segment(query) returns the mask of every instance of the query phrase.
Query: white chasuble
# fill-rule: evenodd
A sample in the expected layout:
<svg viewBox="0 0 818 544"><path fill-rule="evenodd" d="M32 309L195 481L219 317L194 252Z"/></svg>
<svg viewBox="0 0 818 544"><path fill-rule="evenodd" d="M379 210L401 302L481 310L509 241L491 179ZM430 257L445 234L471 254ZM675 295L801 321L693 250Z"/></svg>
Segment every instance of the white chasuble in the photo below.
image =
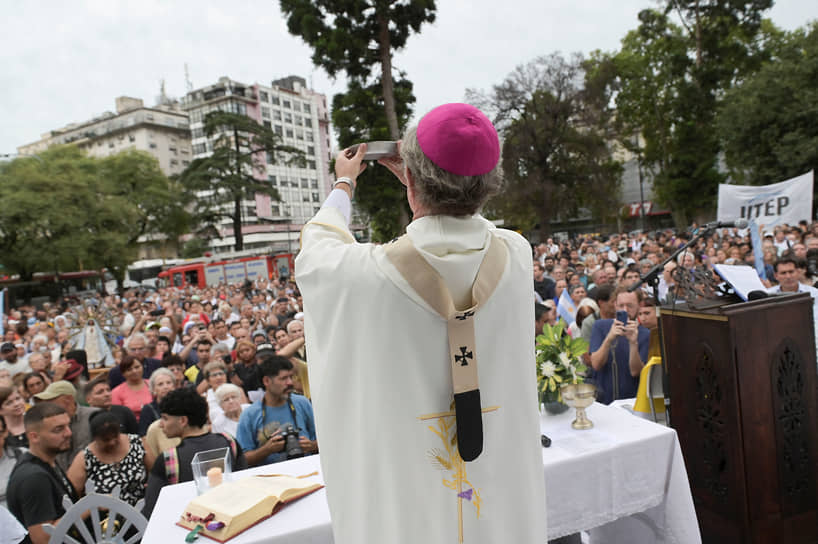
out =
<svg viewBox="0 0 818 544"><path fill-rule="evenodd" d="M534 354L534 313L530 244L518 234L497 228L479 216L460 218L433 216L415 220L406 230L412 246L441 278L456 311L447 322L428 294L421 296L389 258L390 245L356 244L339 209L325 205L302 231L302 249L296 261L296 279L303 296L310 379L320 454L336 544L385 543L427 544L488 543L545 543L546 512ZM478 387L482 416L482 450L472 462L463 462L457 446L452 351L465 347L459 363L478 360L476 382L465 387ZM507 258L491 292L467 318L473 328L473 345L450 346L449 324L475 306L473 288L480 284L478 272L492 243L500 244Z"/></svg>

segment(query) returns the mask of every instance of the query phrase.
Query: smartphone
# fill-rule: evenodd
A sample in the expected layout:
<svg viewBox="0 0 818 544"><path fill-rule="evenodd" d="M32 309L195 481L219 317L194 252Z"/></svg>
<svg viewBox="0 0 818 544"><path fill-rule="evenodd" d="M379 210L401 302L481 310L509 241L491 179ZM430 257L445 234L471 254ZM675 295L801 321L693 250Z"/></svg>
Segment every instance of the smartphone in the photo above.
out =
<svg viewBox="0 0 818 544"><path fill-rule="evenodd" d="M159 308L149 312L149 315L154 316L160 316L164 314L165 312L163 308Z"/></svg>
<svg viewBox="0 0 818 544"><path fill-rule="evenodd" d="M396 141L375 141L371 142L367 142L367 150L362 160L376 160L383 157L387 157L396 156L398 153ZM347 149L345 153L347 157L352 157L357 151L360 144L355 144Z"/></svg>
<svg viewBox="0 0 818 544"><path fill-rule="evenodd" d="M620 310L616 312L616 319L624 324L627 324L628 320L628 315L627 311L623 310Z"/></svg>

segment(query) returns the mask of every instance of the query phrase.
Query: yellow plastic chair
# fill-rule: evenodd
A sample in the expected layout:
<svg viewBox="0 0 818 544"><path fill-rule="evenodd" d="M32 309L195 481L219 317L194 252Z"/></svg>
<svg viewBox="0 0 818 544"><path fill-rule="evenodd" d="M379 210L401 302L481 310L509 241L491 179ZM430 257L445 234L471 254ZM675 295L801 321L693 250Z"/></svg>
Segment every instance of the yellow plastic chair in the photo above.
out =
<svg viewBox="0 0 818 544"><path fill-rule="evenodd" d="M633 410L639 412L652 415L654 422L665 421L665 412L664 397L662 379L662 366L660 357L651 357L640 373L640 379L636 399Z"/></svg>

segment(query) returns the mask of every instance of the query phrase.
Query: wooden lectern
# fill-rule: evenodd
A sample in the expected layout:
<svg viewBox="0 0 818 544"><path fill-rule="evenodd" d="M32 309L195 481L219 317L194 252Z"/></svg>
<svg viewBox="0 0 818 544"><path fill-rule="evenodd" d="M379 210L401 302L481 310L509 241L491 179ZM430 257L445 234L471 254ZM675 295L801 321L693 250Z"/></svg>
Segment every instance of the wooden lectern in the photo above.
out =
<svg viewBox="0 0 818 544"><path fill-rule="evenodd" d="M818 379L813 322L813 303L809 294L802 293L702 310L661 307L661 318L670 380L671 424L679 435L704 544L765 543L818 543Z"/></svg>

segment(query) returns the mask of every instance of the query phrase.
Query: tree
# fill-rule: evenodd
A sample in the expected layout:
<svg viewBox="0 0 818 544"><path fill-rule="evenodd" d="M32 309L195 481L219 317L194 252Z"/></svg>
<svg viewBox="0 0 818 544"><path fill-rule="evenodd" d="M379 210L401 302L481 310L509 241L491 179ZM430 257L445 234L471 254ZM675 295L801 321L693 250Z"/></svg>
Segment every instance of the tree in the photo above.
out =
<svg viewBox="0 0 818 544"><path fill-rule="evenodd" d="M214 142L212 155L194 160L180 176L180 181L185 188L196 193L194 200L194 222L199 226L201 231L216 228L221 219L228 218L232 221L236 252L243 249L242 221L241 207L242 201L253 198L258 193L269 195L275 200L280 200L278 192L267 180L266 163L274 164L282 160L287 164L304 166L304 153L293 147L283 145L280 138L275 132L246 116L230 112L216 111L208 114L205 119L204 132Z"/></svg>
<svg viewBox="0 0 818 544"><path fill-rule="evenodd" d="M552 54L518 67L488 95L469 90L470 99L495 116L495 124L501 132L503 143L503 168L507 185L505 191L490 201L488 211L505 219L526 230L539 224L543 238L550 233L550 222L557 217L566 219L575 215L581 207L590 209L599 218L609 217L618 211L618 191L621 175L621 165L614 161L608 148L610 117L605 94L609 86L597 82L607 71L600 60L588 63L577 53L567 59L559 54Z"/></svg>
<svg viewBox="0 0 818 544"><path fill-rule="evenodd" d="M0 249L3 255L2 262L10 272L19 274L22 279L30 279L34 272L53 272L106 267L121 281L128 263L135 259L140 236L164 234L164 214L181 207L179 200L169 189L168 180L161 171L155 158L143 152L132 151L100 159L87 157L77 146L53 147L35 157L22 157L0 167L0 196L6 204L0 212Z"/></svg>
<svg viewBox="0 0 818 544"><path fill-rule="evenodd" d="M633 149L634 135L640 135L644 140L641 159L653 176L653 185L658 201L672 208L677 225L686 225L690 219L705 219L715 208L717 186L725 179L718 167L720 147L715 128L715 117L721 95L755 69L763 58L763 52L756 48L762 13L772 3L768 0L668 0L663 11L643 10L639 15L640 25L623 39L621 51L615 57L619 73L619 91L616 97L617 114L623 145ZM672 11L679 16L682 26L673 25L668 17Z"/></svg>
<svg viewBox="0 0 818 544"><path fill-rule="evenodd" d="M357 178L356 208L368 216L373 240L383 242L388 241L399 235L409 213L404 188L388 170L373 163ZM344 148L359 142L385 140L390 138L382 97L378 90L378 83L363 86L359 80L349 80L347 92L336 94L333 99L332 120L337 133L339 145ZM395 82L396 111L400 127L405 127L412 115L411 105L415 102L411 82L402 78Z"/></svg>
<svg viewBox="0 0 818 544"><path fill-rule="evenodd" d="M351 2L340 2L333 0L280 0L281 9L287 18L289 33L300 37L314 50L312 60L315 65L324 68L332 78L343 71L352 79L356 79L365 86L375 66L380 66L380 86L390 139L397 140L401 136L392 75L392 53L403 48L412 32L419 32L422 24L435 21L435 0L358 0Z"/></svg>
<svg viewBox="0 0 818 544"><path fill-rule="evenodd" d="M147 238L162 240L171 239L175 245L179 237L188 230L190 218L185 206L190 197L174 180L169 180L161 170L157 159L145 151L129 150L99 159L95 190L101 196L96 201L94 217L89 218L95 238L95 252L101 264L111 272L121 287L128 265L137 258L140 240Z"/></svg>
<svg viewBox="0 0 818 544"><path fill-rule="evenodd" d="M718 117L718 133L724 145L726 160L732 178L741 183L762 185L779 182L818 167L818 91L814 83L818 80L818 23L813 23L809 27L786 34L771 27L767 30L771 37L771 58L754 74L726 93Z"/></svg>

